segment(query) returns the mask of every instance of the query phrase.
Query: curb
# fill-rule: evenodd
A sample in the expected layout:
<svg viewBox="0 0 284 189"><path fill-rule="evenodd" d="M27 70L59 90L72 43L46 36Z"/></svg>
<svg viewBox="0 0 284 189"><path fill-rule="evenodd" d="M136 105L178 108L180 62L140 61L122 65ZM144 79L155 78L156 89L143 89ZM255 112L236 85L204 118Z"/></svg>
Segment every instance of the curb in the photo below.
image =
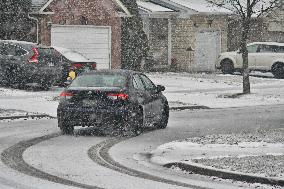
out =
<svg viewBox="0 0 284 189"><path fill-rule="evenodd" d="M210 107L204 106L182 106L178 107L170 107L169 110L187 110L202 109L212 109Z"/></svg>
<svg viewBox="0 0 284 189"><path fill-rule="evenodd" d="M210 176L214 176L219 177L225 179L231 179L241 181L245 181L251 183L259 183L273 185L284 186L284 180L282 180L275 178L263 177L250 174L244 174L237 172L228 171L217 169L213 169L190 164L187 164L179 162L173 162L175 163L170 163L163 165L163 167L170 168L173 166L177 167L185 171L192 172L198 174Z"/></svg>
<svg viewBox="0 0 284 189"><path fill-rule="evenodd" d="M33 115L29 115L15 116L8 116L0 117L0 120L15 119L30 118L34 119L35 118L48 118L55 119L56 117L51 116L44 114L37 114L39 115L34 114Z"/></svg>

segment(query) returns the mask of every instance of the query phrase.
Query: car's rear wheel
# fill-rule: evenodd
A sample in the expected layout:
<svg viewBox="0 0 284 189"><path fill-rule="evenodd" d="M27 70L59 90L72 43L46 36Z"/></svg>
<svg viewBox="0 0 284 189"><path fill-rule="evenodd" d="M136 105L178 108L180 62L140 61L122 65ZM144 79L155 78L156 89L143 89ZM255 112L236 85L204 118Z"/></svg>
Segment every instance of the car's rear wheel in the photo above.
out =
<svg viewBox="0 0 284 189"><path fill-rule="evenodd" d="M272 67L271 70L271 71L275 78L279 79L283 79L284 77L284 63L280 62L275 63Z"/></svg>
<svg viewBox="0 0 284 189"><path fill-rule="evenodd" d="M234 72L234 65L232 61L228 59L224 59L226 60L222 60L221 65L221 69L222 73L227 74L233 74Z"/></svg>
<svg viewBox="0 0 284 189"><path fill-rule="evenodd" d="M60 129L62 134L65 135L72 135L74 132L74 126L67 125L69 124L63 119L64 118L58 117L58 126Z"/></svg>
<svg viewBox="0 0 284 189"><path fill-rule="evenodd" d="M161 119L159 123L157 124L157 128L161 129L165 129L167 127L169 116L169 107L167 102L164 106Z"/></svg>

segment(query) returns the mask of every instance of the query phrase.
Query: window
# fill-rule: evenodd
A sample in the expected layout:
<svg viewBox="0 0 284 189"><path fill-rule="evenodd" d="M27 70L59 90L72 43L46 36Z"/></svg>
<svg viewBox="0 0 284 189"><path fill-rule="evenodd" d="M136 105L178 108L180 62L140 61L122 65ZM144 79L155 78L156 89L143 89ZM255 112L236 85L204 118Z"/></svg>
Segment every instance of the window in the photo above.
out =
<svg viewBox="0 0 284 189"><path fill-rule="evenodd" d="M144 75L140 75L141 78L144 84L146 90L148 90L152 91L156 90L156 86L154 84L149 78Z"/></svg>
<svg viewBox="0 0 284 189"><path fill-rule="evenodd" d="M275 52L275 46L263 45L259 45L258 50L258 52L263 53L268 53Z"/></svg>
<svg viewBox="0 0 284 189"><path fill-rule="evenodd" d="M133 76L133 87L136 89L141 90L145 90L143 83L139 76L136 74Z"/></svg>
<svg viewBox="0 0 284 189"><path fill-rule="evenodd" d="M284 46L278 46L277 50L276 48L276 53L284 53Z"/></svg>
<svg viewBox="0 0 284 189"><path fill-rule="evenodd" d="M248 53L256 53L258 49L258 45L256 44L248 46L247 47Z"/></svg>
<svg viewBox="0 0 284 189"><path fill-rule="evenodd" d="M8 44L7 45L6 47L7 51L7 55L16 56L16 46Z"/></svg>
<svg viewBox="0 0 284 189"><path fill-rule="evenodd" d="M122 75L118 74L99 73L95 74L97 75L84 75L77 77L77 79L72 82L71 87L108 87L113 88L111 87L124 88L126 85L126 77Z"/></svg>
<svg viewBox="0 0 284 189"><path fill-rule="evenodd" d="M26 53L28 52L23 49L17 46L15 46L15 52L16 56L22 56L26 54L28 54Z"/></svg>

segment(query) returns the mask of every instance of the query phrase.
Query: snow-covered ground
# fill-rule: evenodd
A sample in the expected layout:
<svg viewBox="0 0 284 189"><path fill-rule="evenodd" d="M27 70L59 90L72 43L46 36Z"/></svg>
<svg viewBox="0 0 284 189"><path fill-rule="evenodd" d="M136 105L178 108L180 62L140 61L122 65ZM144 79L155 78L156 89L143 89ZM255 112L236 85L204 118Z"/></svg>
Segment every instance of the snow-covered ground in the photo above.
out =
<svg viewBox="0 0 284 189"><path fill-rule="evenodd" d="M164 93L170 103L170 106L206 106L212 108L241 107L246 106L263 105L284 104L284 80L269 78L261 78L251 77L251 89L252 93L247 95L234 95L242 92L242 77L238 75L200 74L176 73L149 73L148 76L157 84L165 85L166 89ZM229 136L221 135L202 138L185 139L180 141L174 141L167 144L163 144L153 151L152 162L162 164L174 161L190 162L197 163L204 166L212 166L215 168L240 171L243 167L236 167L225 164L231 160L240 164L248 157L252 159L263 156L259 162L264 163L263 159L269 163L272 156L276 157L272 164L282 167L278 172L259 172L255 169L255 173L259 175L270 176L283 178L283 166L284 144L283 140L284 136L282 129L279 136L272 132L270 139L277 139L272 141L266 140L260 137L254 139L255 134L239 136L233 135ZM58 103L59 95L63 88L54 87L51 91L25 91L13 89L0 88L0 117L12 115L22 115L35 113L56 116L56 110ZM253 157L248 155L248 151L254 151ZM247 172L251 173L251 169L246 164ZM208 164L214 158L215 165ZM199 152L193 155L192 151ZM254 164L249 164L253 167L257 166ZM261 166L269 166L266 164L261 164ZM203 153L199 153L202 147ZM227 139L232 137L232 141Z"/></svg>
<svg viewBox="0 0 284 189"><path fill-rule="evenodd" d="M160 84L166 87L165 95L168 99L170 106L191 106L195 105L206 106L212 108L239 107L246 106L280 104L284 104L284 80L279 80L272 78L259 78L251 77L251 94L236 96L234 95L242 92L242 76L237 75L201 74L175 73L149 73L148 75L156 84ZM62 88L55 87L49 91L25 91L13 89L0 88L0 110L9 109L25 111L29 113L34 113L47 114L51 116L56 116L56 109L58 105L58 98ZM7 115L6 111L0 111L0 116Z"/></svg>
<svg viewBox="0 0 284 189"><path fill-rule="evenodd" d="M153 73L148 75L156 84L160 84L166 86L166 91L163 93L167 96L168 100L172 106L181 105L200 105L207 106L211 108L239 107L246 106L277 104L284 104L284 80L279 80L272 78L261 78L251 77L251 94L247 95L235 95L241 93L242 93L242 76L238 75L204 74L172 73L159 74Z"/></svg>
<svg viewBox="0 0 284 189"><path fill-rule="evenodd" d="M259 131L252 133L246 133L222 135L210 135L203 137L188 138L183 140L175 141L162 145L152 152L152 156L151 161L162 165L175 162L179 162L204 167L219 169L223 169L229 171L233 171L241 173L253 174L257 176L279 178L284 180L284 127L283 129Z"/></svg>

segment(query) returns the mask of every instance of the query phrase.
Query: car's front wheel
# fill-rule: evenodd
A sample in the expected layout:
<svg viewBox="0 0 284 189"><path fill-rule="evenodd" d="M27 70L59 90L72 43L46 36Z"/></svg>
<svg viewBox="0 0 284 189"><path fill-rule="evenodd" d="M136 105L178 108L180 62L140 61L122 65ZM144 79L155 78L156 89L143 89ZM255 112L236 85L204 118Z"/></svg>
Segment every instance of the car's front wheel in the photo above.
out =
<svg viewBox="0 0 284 189"><path fill-rule="evenodd" d="M169 106L167 102L164 106L160 122L157 124L157 128L161 129L165 129L167 127L169 116Z"/></svg>
<svg viewBox="0 0 284 189"><path fill-rule="evenodd" d="M284 63L280 62L276 62L278 63L275 63L272 67L271 71L275 78L279 79L283 79L284 77Z"/></svg>
<svg viewBox="0 0 284 189"><path fill-rule="evenodd" d="M62 134L65 135L72 135L74 132L74 126L72 126L68 125L68 124L64 118L60 117L58 117L58 126L60 129Z"/></svg>

